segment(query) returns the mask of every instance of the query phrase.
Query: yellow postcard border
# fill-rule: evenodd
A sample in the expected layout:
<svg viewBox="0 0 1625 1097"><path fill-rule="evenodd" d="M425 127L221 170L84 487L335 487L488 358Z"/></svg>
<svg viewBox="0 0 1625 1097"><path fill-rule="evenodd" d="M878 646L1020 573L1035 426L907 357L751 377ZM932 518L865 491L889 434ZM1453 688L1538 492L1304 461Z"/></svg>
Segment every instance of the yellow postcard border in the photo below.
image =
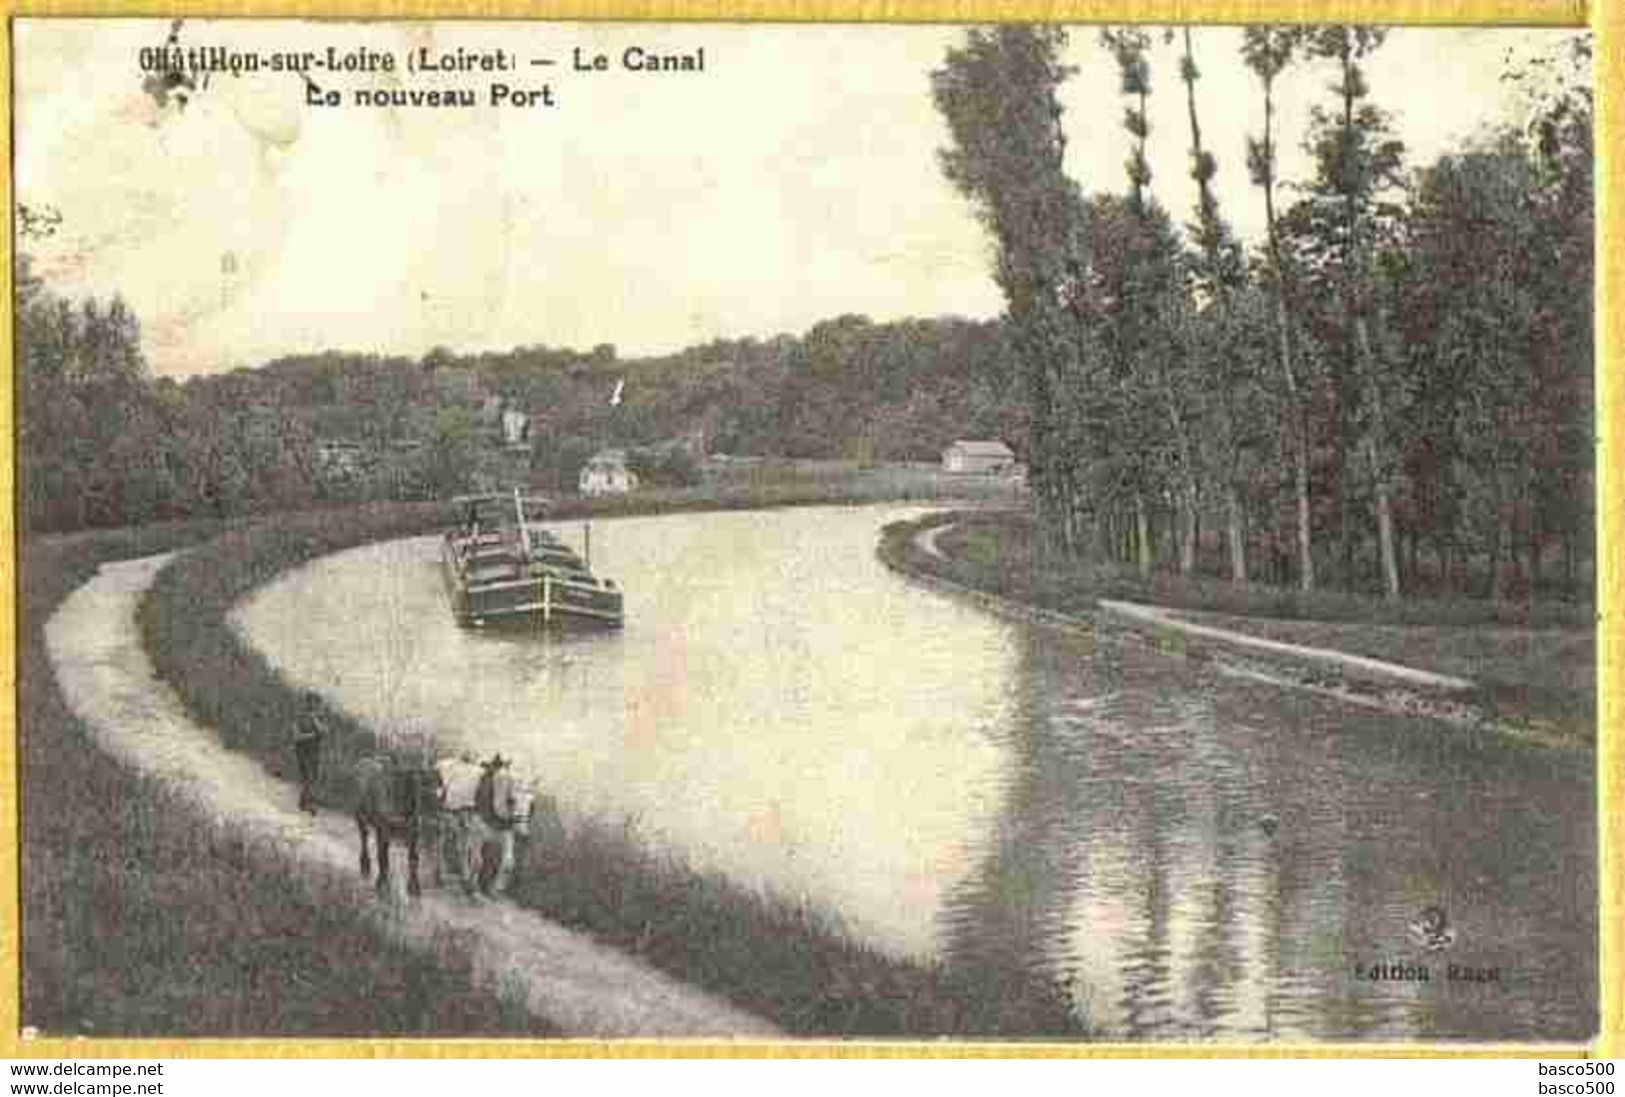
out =
<svg viewBox="0 0 1625 1097"><path fill-rule="evenodd" d="M1597 417L1598 776L1601 1032L1591 1044L1270 1044L794 1041L785 1043L731 1041L425 1040L254 1040L20 1039L20 895L15 691L17 620L14 598L6 596L0 618L0 749L0 1057L114 1058L848 1058L1512 1058L1625 1057L1625 760L1621 754L1621 718L1625 713L1625 667L1622 663L1625 568L1619 567L1625 509L1625 469L1618 452L1625 425L1625 395L1615 368L1625 357L1625 231L1625 78L1625 6L1582 0L981 0L552 0L174 0L7 0L7 15L78 17L191 16L356 19L549 19L553 20L984 23L997 21L1207 23L1375 22L1446 26L1484 24L1591 27L1597 34ZM14 441L0 464L0 588L17 590ZM0 90L9 123L0 129L0 201L11 208L11 40L0 41ZM14 374L0 388L0 435L14 440ZM9 307L0 310L0 341L11 360L13 316ZM13 289L9 233L0 289L9 303Z"/></svg>

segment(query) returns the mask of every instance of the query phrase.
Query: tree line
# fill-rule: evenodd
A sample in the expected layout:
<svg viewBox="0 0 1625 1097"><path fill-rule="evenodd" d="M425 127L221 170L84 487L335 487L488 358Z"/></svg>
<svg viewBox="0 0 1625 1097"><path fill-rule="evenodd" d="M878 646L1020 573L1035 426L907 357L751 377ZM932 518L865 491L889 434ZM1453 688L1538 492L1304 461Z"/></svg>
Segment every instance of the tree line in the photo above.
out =
<svg viewBox="0 0 1625 1097"><path fill-rule="evenodd" d="M36 277L26 249L57 224L23 206L16 303L21 517L27 530L53 532L200 516L247 515L330 503L447 497L476 487L524 482L555 492L573 491L581 466L599 449L622 448L642 484L692 484L706 455L932 461L959 436L1001 437L1022 448L1026 410L1001 323L947 318L878 323L854 314L819 323L802 335L708 341L668 355L624 359L607 343L587 350L534 346L462 355L442 346L419 357L340 351L285 356L256 367L178 379L154 375L142 352L138 318L122 299L70 301ZM530 418L518 448L503 436L500 413L512 407Z"/></svg>
<svg viewBox="0 0 1625 1097"><path fill-rule="evenodd" d="M498 477L565 492L596 449L624 447L648 480L690 480L703 454L930 461L955 437L1002 438L1027 461L1041 545L1067 560L1220 572L1232 580L1363 590L1464 589L1510 599L1544 587L1583 592L1592 557L1592 117L1589 41L1579 36L1505 74L1525 92L1528 126L1501 125L1422 167L1409 166L1388 114L1375 104L1366 69L1386 37L1377 27L1248 27L1233 58L1253 77L1255 131L1235 158L1207 138L1196 33L1113 27L1099 33L1097 61L1117 72L1123 135L1064 124L1059 92L1071 74L1065 30L1027 25L970 30L932 77L931 91L951 135L941 163L990 234L1006 312L996 320L830 318L799 335L713 340L666 355L622 359L609 343L585 350L537 346L467 354L439 347L418 358L336 350L181 380L154 376L141 351L139 320L123 301L69 301L34 275L27 251L61 223L49 208L19 206L16 307L20 513L28 530L55 531L368 499L442 497ZM1303 134L1282 134L1276 121L1282 74L1306 64L1333 77ZM1264 239L1247 244L1233 234L1214 181L1239 159L1266 217ZM1195 200L1182 218L1162 203L1147 150L1164 139L1187 148ZM1124 175L1083 186L1066 173L1068 140L1127 141ZM1183 99L1182 133L1152 133L1148 105L1154 91ZM531 416L521 451L503 445L492 403ZM1278 151L1294 140L1310 155L1308 179L1281 180ZM1177 78L1162 89L1151 62L1173 57ZM365 460L335 463L329 449L353 442Z"/></svg>
<svg viewBox="0 0 1625 1097"><path fill-rule="evenodd" d="M1061 558L1196 571L1211 540L1230 579L1378 590L1392 599L1408 588L1470 589L1504 599L1554 584L1578 592L1592 551L1592 110L1589 39L1583 36L1505 72L1531 110L1527 128L1503 123L1427 165L1413 167L1369 84L1369 62L1388 37L1382 27L1246 27L1235 58L1253 76L1258 124L1241 157L1266 217L1266 238L1247 248L1233 235L1214 186L1220 153L1204 141L1200 69L1191 30L1162 32L1164 51L1176 57L1195 201L1183 229L1158 197L1148 155L1156 32L1141 26L1099 31L1099 62L1116 67L1128 152L1123 179L1075 181L1064 166L1068 140L1111 140L1110 132L1064 125L1059 91L1070 76L1067 31L1038 25L971 29L932 77L933 96L951 137L940 158L947 178L968 198L995 245L995 276L1006 298L1005 326L1027 398L1034 511L1042 547ZM1288 186L1279 176L1278 80L1295 64L1332 76L1300 139L1312 165L1308 179Z"/></svg>

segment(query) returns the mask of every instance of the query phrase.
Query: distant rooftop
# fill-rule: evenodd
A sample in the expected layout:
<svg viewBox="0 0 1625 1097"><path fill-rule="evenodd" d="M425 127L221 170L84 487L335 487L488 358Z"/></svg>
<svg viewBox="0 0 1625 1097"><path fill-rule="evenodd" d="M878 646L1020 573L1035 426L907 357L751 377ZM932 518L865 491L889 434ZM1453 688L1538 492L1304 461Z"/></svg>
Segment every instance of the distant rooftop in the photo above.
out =
<svg viewBox="0 0 1625 1097"><path fill-rule="evenodd" d="M960 451L968 455L992 457L1014 457L1013 451L1003 442L994 440L957 440L948 448Z"/></svg>

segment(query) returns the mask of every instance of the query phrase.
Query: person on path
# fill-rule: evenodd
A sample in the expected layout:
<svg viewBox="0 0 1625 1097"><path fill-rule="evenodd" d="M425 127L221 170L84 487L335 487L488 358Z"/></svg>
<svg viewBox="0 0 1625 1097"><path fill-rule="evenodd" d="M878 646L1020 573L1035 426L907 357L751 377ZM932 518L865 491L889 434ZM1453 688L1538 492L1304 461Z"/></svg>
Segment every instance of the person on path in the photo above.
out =
<svg viewBox="0 0 1625 1097"><path fill-rule="evenodd" d="M479 834L477 830L476 811L479 783L483 780L486 771L472 751L465 750L458 756L444 759L436 765L442 789L442 809L445 813L443 828L440 865L451 869L457 876L465 891L472 894L478 883Z"/></svg>
<svg viewBox="0 0 1625 1097"><path fill-rule="evenodd" d="M321 749L327 730L321 711L321 702L316 693L307 691L303 697L300 711L294 720L293 741L300 781L299 809L315 815L315 786L319 777Z"/></svg>
<svg viewBox="0 0 1625 1097"><path fill-rule="evenodd" d="M498 752L488 761L481 764L482 773L475 794L474 822L477 828L479 854L476 871L479 891L490 898L505 893L514 865L517 796L509 761Z"/></svg>

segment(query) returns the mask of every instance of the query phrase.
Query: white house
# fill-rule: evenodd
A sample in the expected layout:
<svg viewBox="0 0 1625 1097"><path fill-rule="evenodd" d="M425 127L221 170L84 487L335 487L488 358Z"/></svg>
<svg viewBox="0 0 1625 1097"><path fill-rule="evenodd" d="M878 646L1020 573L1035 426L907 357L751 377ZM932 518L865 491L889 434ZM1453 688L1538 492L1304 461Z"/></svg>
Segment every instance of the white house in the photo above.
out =
<svg viewBox="0 0 1625 1097"><path fill-rule="evenodd" d="M530 418L526 413L513 406L503 408L501 415L501 425L504 445L515 448L525 448L529 443Z"/></svg>
<svg viewBox="0 0 1625 1097"><path fill-rule="evenodd" d="M637 476L627 467L625 451L616 449L601 451L588 460L581 470L579 480L580 494L592 496L630 492L637 487Z"/></svg>
<svg viewBox="0 0 1625 1097"><path fill-rule="evenodd" d="M1017 459L1012 450L1002 442L993 440L957 440L943 451L942 463L945 471L959 473L975 473L998 474L1013 471Z"/></svg>
<svg viewBox="0 0 1625 1097"><path fill-rule="evenodd" d="M315 452L316 466L322 474L335 478L347 478L360 475L368 463L370 455L368 449L359 441L343 439L320 439L315 442Z"/></svg>

